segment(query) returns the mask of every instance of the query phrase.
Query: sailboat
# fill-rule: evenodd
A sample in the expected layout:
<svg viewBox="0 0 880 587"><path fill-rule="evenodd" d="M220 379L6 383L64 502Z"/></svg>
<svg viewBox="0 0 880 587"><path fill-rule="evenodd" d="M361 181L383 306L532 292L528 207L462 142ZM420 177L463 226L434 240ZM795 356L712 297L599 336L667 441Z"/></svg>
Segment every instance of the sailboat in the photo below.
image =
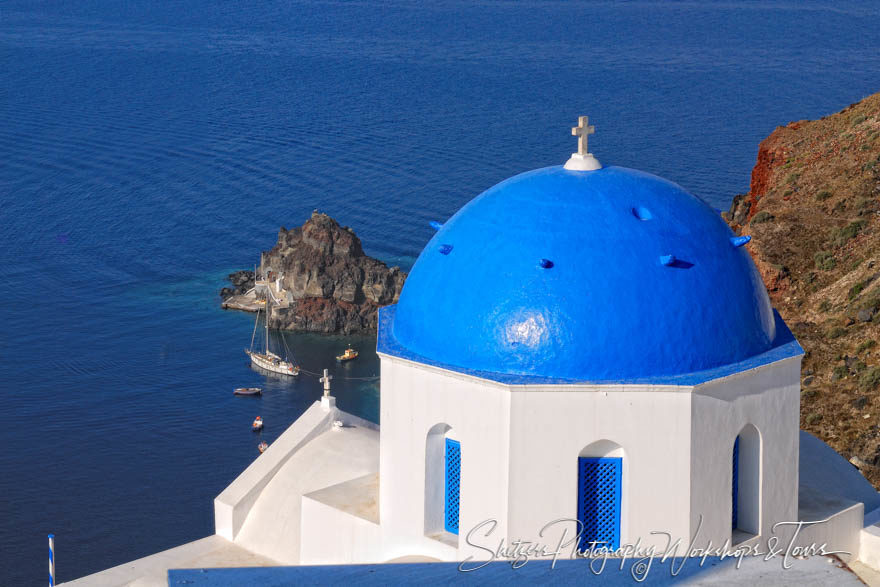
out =
<svg viewBox="0 0 880 587"><path fill-rule="evenodd" d="M289 360L282 359L280 356L272 352L269 347L268 304L266 305L265 336L265 352L259 352L254 349L254 344L256 331L259 319L260 312L258 310L250 349L245 349L245 352L250 358L252 365L271 372L291 376L296 376L300 373L300 368Z"/></svg>

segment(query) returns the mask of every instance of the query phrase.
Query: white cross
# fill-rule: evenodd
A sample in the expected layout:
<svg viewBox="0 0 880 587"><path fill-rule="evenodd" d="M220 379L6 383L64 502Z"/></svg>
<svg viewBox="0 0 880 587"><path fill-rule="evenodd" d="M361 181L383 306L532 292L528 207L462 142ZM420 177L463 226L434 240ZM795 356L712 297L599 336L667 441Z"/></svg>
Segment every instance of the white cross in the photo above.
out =
<svg viewBox="0 0 880 587"><path fill-rule="evenodd" d="M323 377L319 378L319 381L323 383L324 392L324 396L328 398L330 391L330 382L333 378L333 376L329 374L329 370L324 368L323 373Z"/></svg>
<svg viewBox="0 0 880 587"><path fill-rule="evenodd" d="M588 124L588 116L580 116L578 126L572 128L572 136L578 136L578 154L582 155L586 155L589 153L588 148L588 136L595 133L595 127Z"/></svg>

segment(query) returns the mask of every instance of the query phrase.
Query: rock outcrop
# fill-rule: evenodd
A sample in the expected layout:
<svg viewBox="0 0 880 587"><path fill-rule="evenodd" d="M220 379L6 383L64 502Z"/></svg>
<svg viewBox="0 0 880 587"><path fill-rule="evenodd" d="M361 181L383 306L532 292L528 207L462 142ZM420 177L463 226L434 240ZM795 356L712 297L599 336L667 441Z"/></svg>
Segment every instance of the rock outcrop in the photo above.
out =
<svg viewBox="0 0 880 587"><path fill-rule="evenodd" d="M281 228L276 245L269 251L262 253L261 264L270 281L280 285L281 295L285 298L280 306L274 306L270 315L270 326L283 329L325 333L348 333L375 331L377 327L377 311L379 307L394 303L398 300L406 275L397 267L390 268L384 263L365 254L360 240L350 227L342 227L328 215L315 211L303 226L291 229Z"/></svg>
<svg viewBox="0 0 880 587"><path fill-rule="evenodd" d="M807 353L803 365L801 425L853 460L876 486L880 487L880 351L876 345L880 337L880 102L878 93L833 115L814 121L799 121L778 128L761 143L748 194L737 195L725 217L736 232L753 236L748 246L776 307L792 328Z"/></svg>
<svg viewBox="0 0 880 587"><path fill-rule="evenodd" d="M253 271L245 270L230 273L227 277L233 287L223 287L220 292L221 298L225 299L235 295L242 295L255 287L255 275Z"/></svg>

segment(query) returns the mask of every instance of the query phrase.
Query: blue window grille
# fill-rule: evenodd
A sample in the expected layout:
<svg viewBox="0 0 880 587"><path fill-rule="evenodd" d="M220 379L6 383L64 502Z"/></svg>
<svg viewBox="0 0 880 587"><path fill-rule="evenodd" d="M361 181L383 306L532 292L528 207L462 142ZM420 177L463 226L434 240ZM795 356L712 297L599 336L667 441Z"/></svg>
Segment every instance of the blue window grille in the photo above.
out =
<svg viewBox="0 0 880 587"><path fill-rule="evenodd" d="M738 527L738 495L739 491L738 468L739 436L735 440L733 447L732 464L732 528L735 529Z"/></svg>
<svg viewBox="0 0 880 587"><path fill-rule="evenodd" d="M579 550L586 551L594 542L596 548L618 549L620 545L621 490L622 484L622 458L598 458L578 457L578 519L582 525L582 531L579 543Z"/></svg>
<svg viewBox="0 0 880 587"><path fill-rule="evenodd" d="M446 531L457 535L459 531L460 483L461 455L460 442L447 438L445 446L445 487L444 526Z"/></svg>

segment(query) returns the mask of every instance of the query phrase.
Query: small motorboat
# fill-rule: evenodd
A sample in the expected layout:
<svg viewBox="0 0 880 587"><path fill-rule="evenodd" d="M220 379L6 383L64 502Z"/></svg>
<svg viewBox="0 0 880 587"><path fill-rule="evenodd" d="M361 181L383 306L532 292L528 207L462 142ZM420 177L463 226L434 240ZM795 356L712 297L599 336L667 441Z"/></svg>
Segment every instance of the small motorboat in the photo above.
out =
<svg viewBox="0 0 880 587"><path fill-rule="evenodd" d="M261 454L268 448L269 444L265 441L261 441L258 445L258 449Z"/></svg>
<svg viewBox="0 0 880 587"><path fill-rule="evenodd" d="M253 422L252 424L252 428L254 431L258 431L262 430L263 426L263 421L261 417L257 416Z"/></svg>
<svg viewBox="0 0 880 587"><path fill-rule="evenodd" d="M339 362L343 362L347 361L352 360L358 357L358 351L349 346L342 355L337 356L336 359Z"/></svg>
<svg viewBox="0 0 880 587"><path fill-rule="evenodd" d="M234 389L234 395L251 396L261 396L262 392L261 388L257 387L253 387L249 388L238 388Z"/></svg>

